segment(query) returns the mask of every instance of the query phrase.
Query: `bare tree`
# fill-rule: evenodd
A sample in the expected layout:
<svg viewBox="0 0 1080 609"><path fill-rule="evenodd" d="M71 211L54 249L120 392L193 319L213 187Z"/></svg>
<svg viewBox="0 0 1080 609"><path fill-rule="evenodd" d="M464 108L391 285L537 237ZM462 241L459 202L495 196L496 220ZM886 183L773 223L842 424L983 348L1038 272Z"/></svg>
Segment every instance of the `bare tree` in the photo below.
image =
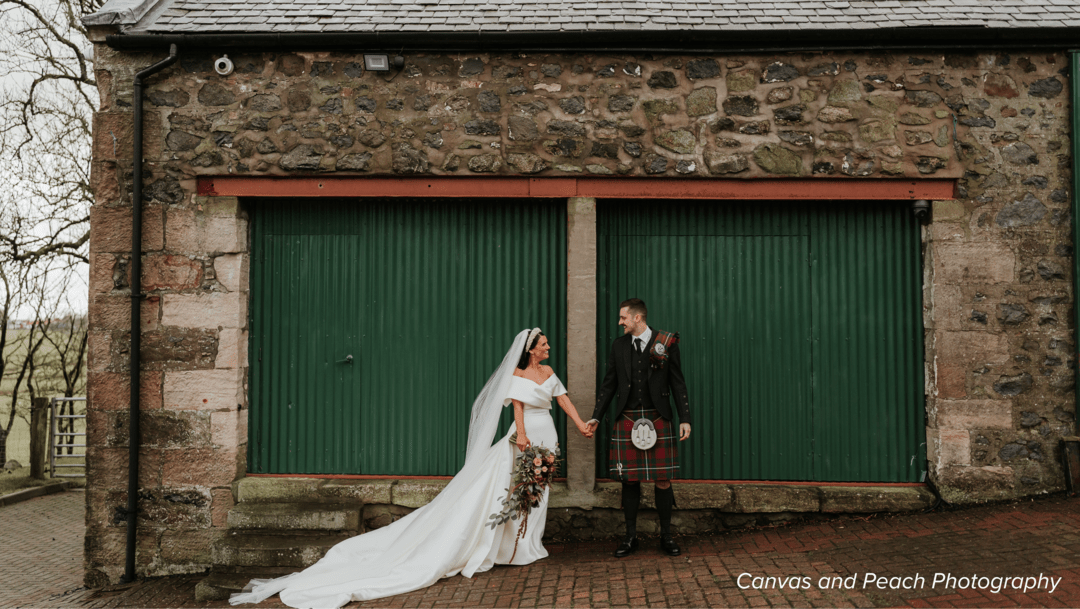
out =
<svg viewBox="0 0 1080 609"><path fill-rule="evenodd" d="M45 326L37 321L42 318L42 291L31 285L33 278L28 267L11 264L0 264L0 295L4 304L0 314L0 370L0 392L6 412L0 419L0 462L7 463L7 440L17 417L25 419L30 399L22 399L22 394L31 385L35 360L44 340ZM15 310L26 310L32 301L38 306L32 306L34 321L21 326L11 315Z"/></svg>
<svg viewBox="0 0 1080 609"><path fill-rule="evenodd" d="M69 397L84 389L86 334L85 303L71 309L70 289L85 274L88 260L89 210L94 198L91 183L92 120L99 103L91 46L80 18L98 10L105 0L0 0L0 399L0 464L6 461L7 438L17 417L25 419L29 397L61 393ZM17 319L28 322L23 328L11 325Z"/></svg>
<svg viewBox="0 0 1080 609"><path fill-rule="evenodd" d="M92 116L99 104L90 44L79 18L97 10L104 0L0 0L0 108L0 188L0 259L31 262L54 256L68 257L74 262L87 262L85 247L89 234L89 208L93 200L90 178Z"/></svg>
<svg viewBox="0 0 1080 609"><path fill-rule="evenodd" d="M0 262L0 385L0 462L6 462L7 439L17 418L30 423L29 411L33 398L63 395L70 398L85 389L86 317L72 313L67 295L74 276L54 257L51 265L41 262L35 265L12 261ZM73 419L61 419L59 432L75 432ZM63 414L74 414L73 404L65 401ZM14 311L20 311L21 320L13 317Z"/></svg>
<svg viewBox="0 0 1080 609"><path fill-rule="evenodd" d="M60 396L68 398L83 394L85 390L85 377L86 351L88 334L87 316L74 314L66 296L72 275L67 273L63 282L53 287L58 289L58 294L48 297L51 301L61 303L60 314L38 323L42 326L44 343L31 362L31 369L27 384L31 398ZM56 432L73 434L76 430L75 419L59 418L56 424ZM75 403L70 401L59 402L58 415L76 415ZM67 454L74 454L74 448L69 445L66 449Z"/></svg>

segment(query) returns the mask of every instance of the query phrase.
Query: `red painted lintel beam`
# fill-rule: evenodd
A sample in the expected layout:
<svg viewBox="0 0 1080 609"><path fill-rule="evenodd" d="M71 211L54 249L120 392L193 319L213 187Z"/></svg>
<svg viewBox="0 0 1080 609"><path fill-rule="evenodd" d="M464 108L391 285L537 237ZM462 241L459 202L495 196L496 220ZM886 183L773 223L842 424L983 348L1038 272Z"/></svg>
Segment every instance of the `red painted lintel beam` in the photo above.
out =
<svg viewBox="0 0 1080 609"><path fill-rule="evenodd" d="M745 179L583 178L472 177L428 177L404 178L328 176L320 177L267 177L207 176L198 178L198 193L202 196L285 197L390 197L549 198L590 197L604 199L636 199L799 200L945 200L956 198L955 179L885 179L873 178Z"/></svg>

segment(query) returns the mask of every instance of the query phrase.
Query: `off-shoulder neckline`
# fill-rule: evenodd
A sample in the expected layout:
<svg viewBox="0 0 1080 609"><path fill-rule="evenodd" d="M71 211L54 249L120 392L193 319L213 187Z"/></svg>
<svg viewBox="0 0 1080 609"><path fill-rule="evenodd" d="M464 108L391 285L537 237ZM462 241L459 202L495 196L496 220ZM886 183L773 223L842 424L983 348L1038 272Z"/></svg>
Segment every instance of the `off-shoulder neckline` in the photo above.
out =
<svg viewBox="0 0 1080 609"><path fill-rule="evenodd" d="M539 384L535 381L526 377L521 376L517 375L514 375L514 378L522 379L523 380L528 381L538 386L544 386L548 381L557 375L553 372L549 377Z"/></svg>

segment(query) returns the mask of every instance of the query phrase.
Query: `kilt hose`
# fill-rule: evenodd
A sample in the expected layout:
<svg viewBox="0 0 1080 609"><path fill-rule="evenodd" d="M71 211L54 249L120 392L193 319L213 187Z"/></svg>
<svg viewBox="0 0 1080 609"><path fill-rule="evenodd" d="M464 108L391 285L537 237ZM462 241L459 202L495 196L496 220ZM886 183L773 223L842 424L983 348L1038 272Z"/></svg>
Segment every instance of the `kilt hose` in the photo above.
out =
<svg viewBox="0 0 1080 609"><path fill-rule="evenodd" d="M621 482L636 482L674 479L678 471L677 454L677 440L673 423L662 418L656 408L639 406L632 408L627 408L614 424L609 452L609 467L611 478ZM644 417L654 422L657 438L655 445L647 450L641 450L634 445L630 437L634 421Z"/></svg>

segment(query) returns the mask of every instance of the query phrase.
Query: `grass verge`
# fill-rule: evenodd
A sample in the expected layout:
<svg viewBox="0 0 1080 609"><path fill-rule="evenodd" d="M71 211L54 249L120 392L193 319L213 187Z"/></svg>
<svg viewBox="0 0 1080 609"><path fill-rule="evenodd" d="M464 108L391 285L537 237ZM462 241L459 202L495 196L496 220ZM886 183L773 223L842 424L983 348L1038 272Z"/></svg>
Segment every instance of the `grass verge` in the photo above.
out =
<svg viewBox="0 0 1080 609"><path fill-rule="evenodd" d="M0 471L0 495L4 495L28 488L47 485L48 484L58 482L66 479L56 479L48 477L40 480L37 480L30 477L30 468L26 467L11 471L13 472ZM84 484L81 479L73 479L76 485Z"/></svg>

